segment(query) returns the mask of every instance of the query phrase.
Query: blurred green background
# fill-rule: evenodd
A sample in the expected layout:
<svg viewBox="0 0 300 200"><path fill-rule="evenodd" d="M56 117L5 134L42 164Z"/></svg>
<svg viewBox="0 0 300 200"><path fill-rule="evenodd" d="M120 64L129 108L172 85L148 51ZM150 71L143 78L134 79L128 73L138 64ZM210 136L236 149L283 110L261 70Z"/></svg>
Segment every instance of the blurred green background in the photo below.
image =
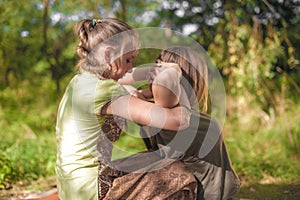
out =
<svg viewBox="0 0 300 200"><path fill-rule="evenodd" d="M296 0L240 0L232 1L210 0L201 1L157 0L133 1L123 0L106 1L88 0L84 1L74 0L30 0L26 1L8 0L0 0L0 162L0 194L21 187L31 188L36 181L47 179L56 175L54 170L56 153L55 128L57 107L66 85L75 72L74 68L77 60L74 51L76 39L72 29L75 23L84 18L94 18L117 17L127 22L134 27L161 27L179 31L199 42L208 53L220 71L225 85L227 97L227 113L223 131L225 141L235 169L242 180L245 188L254 185L273 185L300 184L300 104L299 99L300 95L300 2ZM131 136L123 136L117 144L130 151L135 152L144 149L141 139ZM138 57L137 64L156 57L157 53L142 51ZM269 193L279 190L275 187Z"/></svg>

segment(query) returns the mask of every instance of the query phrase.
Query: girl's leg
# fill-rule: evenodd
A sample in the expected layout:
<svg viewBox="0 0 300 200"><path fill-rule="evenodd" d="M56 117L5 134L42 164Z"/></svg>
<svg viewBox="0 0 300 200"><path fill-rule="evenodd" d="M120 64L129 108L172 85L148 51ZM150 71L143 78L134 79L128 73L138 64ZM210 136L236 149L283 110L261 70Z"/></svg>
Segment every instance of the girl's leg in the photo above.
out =
<svg viewBox="0 0 300 200"><path fill-rule="evenodd" d="M136 173L129 173L121 177L115 179L112 186L109 190L105 198L106 199L124 199L128 200L145 199L180 199L184 200L189 199L196 199L197 191L197 182L192 172L180 161L175 161L175 162L155 171L150 172Z"/></svg>

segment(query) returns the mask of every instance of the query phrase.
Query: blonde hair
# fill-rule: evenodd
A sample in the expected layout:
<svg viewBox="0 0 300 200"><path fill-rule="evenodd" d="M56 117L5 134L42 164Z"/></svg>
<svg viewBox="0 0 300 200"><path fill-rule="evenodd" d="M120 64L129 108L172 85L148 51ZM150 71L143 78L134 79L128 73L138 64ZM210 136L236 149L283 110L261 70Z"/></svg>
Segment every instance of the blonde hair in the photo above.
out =
<svg viewBox="0 0 300 200"><path fill-rule="evenodd" d="M105 44L110 45L114 47L119 51L117 56L121 59L123 54L129 51L133 51L139 49L139 39L137 34L130 25L118 19L114 18L104 18L106 19L98 20L86 19L79 22L74 28L75 33L76 33L80 43L76 47L76 51L80 59L77 65L77 69L80 71L84 70L95 74L101 77L109 78L105 70L106 70L99 61L97 53L97 49L102 47L98 44ZM116 36L121 33L125 33L120 37Z"/></svg>
<svg viewBox="0 0 300 200"><path fill-rule="evenodd" d="M202 56L189 47L183 47L175 47L169 48L164 50L159 54L158 59L164 62L170 62L177 63L181 69L183 78L181 79L181 83L184 88L186 93L188 96L191 105L198 103L202 112L207 112L208 108L208 68L206 63Z"/></svg>

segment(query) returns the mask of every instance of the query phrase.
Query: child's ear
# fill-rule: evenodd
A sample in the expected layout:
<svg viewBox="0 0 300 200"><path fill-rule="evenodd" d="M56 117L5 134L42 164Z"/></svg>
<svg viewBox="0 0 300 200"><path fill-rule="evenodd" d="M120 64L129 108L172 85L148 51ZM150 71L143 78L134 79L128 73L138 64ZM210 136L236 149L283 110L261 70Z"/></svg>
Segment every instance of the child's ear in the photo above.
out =
<svg viewBox="0 0 300 200"><path fill-rule="evenodd" d="M113 49L110 45L109 47L106 47L104 53L104 59L107 64L110 64L111 62L112 57L113 53Z"/></svg>

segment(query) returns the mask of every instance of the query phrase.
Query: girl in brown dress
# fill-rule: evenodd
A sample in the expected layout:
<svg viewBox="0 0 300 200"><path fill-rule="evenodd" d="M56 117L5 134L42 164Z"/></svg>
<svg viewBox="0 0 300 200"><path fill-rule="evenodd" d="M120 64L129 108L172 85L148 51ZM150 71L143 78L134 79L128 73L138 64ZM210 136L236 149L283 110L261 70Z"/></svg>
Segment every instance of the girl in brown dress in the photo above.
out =
<svg viewBox="0 0 300 200"><path fill-rule="evenodd" d="M143 126L141 129L141 134L149 151L148 153L140 154L126 159L122 159L119 163L137 163L137 160L142 163L149 159L145 155L156 155L157 165L162 161L167 162L168 159L173 160L180 160L186 166L186 176L192 171L197 181L197 196L182 199L230 199L238 190L240 186L240 181L233 168L222 137L221 130L216 120L206 113L208 100L208 92L207 67L203 58L191 49L187 47L173 47L162 51L158 58L158 62L162 64L160 73L154 75L151 81L151 91L138 91L139 95L145 98L154 98L155 104L170 108L178 106L181 98L181 93L185 93L189 101L182 101L187 104L180 106L185 106L191 110L191 118L189 128L179 131L171 131ZM166 166L152 177L150 173L131 173L116 179L108 194L113 198L118 197L127 197L122 194L143 194L148 195L156 192L160 193L164 193L163 189L153 188L153 179L164 177L169 174L172 167ZM149 193L141 187L146 185L152 189ZM163 179L167 181L175 182L171 177ZM132 183L128 180L139 180ZM176 77L181 77L178 83ZM209 142L204 138L210 138ZM151 167L155 167L154 161ZM180 176L184 177L184 171Z"/></svg>

